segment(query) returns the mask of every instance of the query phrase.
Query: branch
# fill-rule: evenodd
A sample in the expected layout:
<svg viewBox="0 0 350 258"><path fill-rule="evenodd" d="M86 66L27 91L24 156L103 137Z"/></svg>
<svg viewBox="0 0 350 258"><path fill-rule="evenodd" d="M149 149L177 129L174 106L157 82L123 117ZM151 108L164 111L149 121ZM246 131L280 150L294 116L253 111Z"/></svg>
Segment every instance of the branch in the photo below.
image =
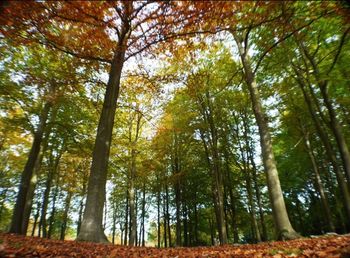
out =
<svg viewBox="0 0 350 258"><path fill-rule="evenodd" d="M341 38L339 46L336 54L334 58L331 66L327 72L326 74L328 75L333 69L340 55L343 45L344 45L347 34L350 32L350 28L349 26L343 34Z"/></svg>
<svg viewBox="0 0 350 258"><path fill-rule="evenodd" d="M271 46L266 50L263 53L258 60L255 68L253 72L253 74L255 74L265 56L274 48L279 45L279 44L295 34L297 32L311 25L312 23L321 18L325 15L323 14L321 15L307 23L295 29L291 32L277 41ZM329 14L333 12L330 12L326 14Z"/></svg>

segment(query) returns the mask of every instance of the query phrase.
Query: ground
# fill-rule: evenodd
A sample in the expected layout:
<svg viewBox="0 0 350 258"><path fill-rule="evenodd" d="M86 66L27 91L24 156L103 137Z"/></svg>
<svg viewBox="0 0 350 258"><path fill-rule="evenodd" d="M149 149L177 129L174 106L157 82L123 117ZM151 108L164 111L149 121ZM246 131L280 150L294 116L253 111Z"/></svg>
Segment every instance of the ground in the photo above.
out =
<svg viewBox="0 0 350 258"><path fill-rule="evenodd" d="M186 257L190 258L199 257L279 257L325 257L329 258L336 257L350 257L350 235L346 235L326 236L314 238L306 238L288 241L268 242L252 245L231 245L208 247L184 248L160 248L162 249L147 247L130 247L82 242L50 240L36 237L27 237L10 234L0 234L0 257L55 257L59 258L68 257L98 257L102 258L127 257L141 257L145 258L150 257L171 257L175 258Z"/></svg>

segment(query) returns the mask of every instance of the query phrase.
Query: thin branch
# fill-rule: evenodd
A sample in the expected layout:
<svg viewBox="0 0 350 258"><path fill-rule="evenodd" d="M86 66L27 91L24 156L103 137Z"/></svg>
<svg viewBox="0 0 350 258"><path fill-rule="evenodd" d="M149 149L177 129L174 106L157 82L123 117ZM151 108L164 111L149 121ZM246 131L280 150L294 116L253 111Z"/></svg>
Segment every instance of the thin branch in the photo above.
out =
<svg viewBox="0 0 350 258"><path fill-rule="evenodd" d="M344 45L347 34L350 32L350 28L349 26L343 34L341 38L339 46L337 50L337 52L334 58L331 66L327 72L326 74L328 75L333 69L340 55L343 45Z"/></svg>
<svg viewBox="0 0 350 258"><path fill-rule="evenodd" d="M291 32L277 41L266 50L263 53L258 60L255 68L253 72L253 74L256 74L256 72L265 56L274 48L279 45L279 44L292 36L297 32L311 25L312 23L321 18L325 15L323 14L312 20L311 21L295 29ZM333 12L330 12L326 14L329 14Z"/></svg>

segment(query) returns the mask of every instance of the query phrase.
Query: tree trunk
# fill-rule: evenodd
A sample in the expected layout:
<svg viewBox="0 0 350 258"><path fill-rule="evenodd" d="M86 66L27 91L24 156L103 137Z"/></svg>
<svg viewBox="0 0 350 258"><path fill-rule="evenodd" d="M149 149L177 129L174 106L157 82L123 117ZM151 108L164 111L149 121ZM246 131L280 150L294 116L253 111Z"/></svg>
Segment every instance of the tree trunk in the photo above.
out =
<svg viewBox="0 0 350 258"><path fill-rule="evenodd" d="M58 196L59 198L60 193L59 189L59 185L60 177L58 172L56 175L56 186L53 197L52 204L51 212L49 222L49 228L47 237L50 239L52 235L54 228L54 224L56 212L56 201Z"/></svg>
<svg viewBox="0 0 350 258"><path fill-rule="evenodd" d="M185 203L183 203L183 226L184 234L183 232L184 238L184 246L189 246L188 231L188 222L187 207Z"/></svg>
<svg viewBox="0 0 350 258"><path fill-rule="evenodd" d="M112 209L112 243L114 246L115 242L116 229L117 223L117 205L115 200L113 200L112 207L113 211Z"/></svg>
<svg viewBox="0 0 350 258"><path fill-rule="evenodd" d="M79 205L78 219L77 228L77 235L79 235L81 224L83 214L84 202L84 198L82 198Z"/></svg>
<svg viewBox="0 0 350 258"><path fill-rule="evenodd" d="M42 111L40 115L40 121L35 133L34 134L34 138L28 157L27 161L21 176L21 181L19 187L19 191L17 197L16 202L13 213L10 230L8 231L11 233L15 233L25 235L23 226L27 196L30 189L30 184L34 170L37 159L40 152L41 143L43 138L43 134L45 129L48 116L50 109L52 105L50 102L46 102Z"/></svg>
<svg viewBox="0 0 350 258"><path fill-rule="evenodd" d="M163 226L164 242L164 247L168 247L168 243L167 239L168 241L167 234L167 222L166 205L166 196L163 192Z"/></svg>
<svg viewBox="0 0 350 258"><path fill-rule="evenodd" d="M259 131L262 156L264 166L267 180L268 190L273 213L273 218L278 239L294 239L300 237L293 228L289 220L280 183L272 146L271 135L268 126L268 119L264 111L255 79L255 75L253 74L251 64L248 56L247 50L243 48L241 39L233 33L233 35L237 44L243 66L245 79L249 90L252 106Z"/></svg>
<svg viewBox="0 0 350 258"><path fill-rule="evenodd" d="M260 232L256 218L255 207L253 197L253 192L250 173L249 171L246 171L246 187L248 196L248 200L250 211L254 236L256 242L261 242L261 239Z"/></svg>
<svg viewBox="0 0 350 258"><path fill-rule="evenodd" d="M60 194L59 190L58 192L58 188L57 186L57 191L55 192L53 200L52 205L51 213L49 219L49 227L47 235L47 238L51 239L50 238L52 237L54 229L54 225L56 213L56 204L57 196L61 195ZM39 233L40 235L40 230Z"/></svg>
<svg viewBox="0 0 350 258"><path fill-rule="evenodd" d="M215 244L215 235L213 223L211 219L209 218L208 218L210 229L211 242L211 246L214 246Z"/></svg>
<svg viewBox="0 0 350 258"><path fill-rule="evenodd" d="M267 231L265 222L264 215L262 207L261 195L258 183L257 174L257 170L256 165L254 160L253 151L251 147L249 147L249 156L250 162L252 165L252 176L254 183L254 188L258 206L259 210L260 222L261 222L262 232L261 240L264 241L266 241L268 237L267 236Z"/></svg>
<svg viewBox="0 0 350 258"><path fill-rule="evenodd" d="M231 225L233 233L233 239L234 243L238 243L239 240L238 231L236 219L236 211L235 204L236 200L235 200L233 191L232 187L232 183L230 174L231 172L229 164L229 159L227 150L225 148L224 152L226 172L226 181L230 203L229 203L231 218Z"/></svg>
<svg viewBox="0 0 350 258"><path fill-rule="evenodd" d="M344 136L335 111L333 105L332 101L329 96L328 91L329 79L323 79L321 74L317 63L314 57L310 53L303 43L299 41L297 37L294 38L297 40L298 45L307 58L311 64L313 70L312 74L313 74L316 80L321 93L322 98L325 105L327 109L330 120L328 124L332 131L335 137L340 153L346 175L348 181L348 185L350 185L350 153ZM328 73L326 74L329 78L329 74L334 66L328 70ZM342 41L340 46L341 48L343 43ZM348 33L349 29L345 32Z"/></svg>
<svg viewBox="0 0 350 258"><path fill-rule="evenodd" d="M170 226L170 222L169 205L169 195L168 184L166 180L165 191L166 189L166 216L167 226L168 236L169 242L168 240L169 246L170 248L172 245L171 230Z"/></svg>
<svg viewBox="0 0 350 258"><path fill-rule="evenodd" d="M310 114L315 126L317 132L324 146L326 153L336 175L337 181L341 191L344 202L343 201L348 221L350 221L350 196L348 188L344 177L338 165L336 157L329 139L327 135L324 131L322 127L312 106L311 100L305 89L305 84L303 80L301 75L297 69L294 70L297 76L296 80L302 92Z"/></svg>
<svg viewBox="0 0 350 258"><path fill-rule="evenodd" d="M125 229L124 240L124 245L127 245L128 244L129 228L129 195L127 190L126 194L126 198L125 215L125 227L124 225Z"/></svg>
<svg viewBox="0 0 350 258"><path fill-rule="evenodd" d="M303 130L305 145L315 174L315 182L317 190L320 196L322 205L324 210L325 217L328 228L331 232L335 232L335 227L333 223L332 217L330 209L328 202L328 199L322 183L320 173L317 165L315 156L313 151L311 147L310 141L308 136L308 132L305 132L303 128L302 130Z"/></svg>
<svg viewBox="0 0 350 258"><path fill-rule="evenodd" d="M179 150L178 136L175 130L173 131L174 141L174 148L173 152L174 154L172 158L172 163L173 173L176 177L176 180L174 184L175 197L176 215L176 246L180 246L182 245L181 234L181 177L177 176L180 172L180 162L179 153L178 148Z"/></svg>
<svg viewBox="0 0 350 258"><path fill-rule="evenodd" d="M84 204L84 200L86 196L86 192L88 176L88 174L87 172L86 174L84 169L82 184L81 196L81 200L79 206L79 211L77 227L77 236L79 235L80 231L83 214Z"/></svg>
<svg viewBox="0 0 350 258"><path fill-rule="evenodd" d="M49 122L44 133L41 151L36 161L36 163L34 169L34 174L32 177L30 184L29 190L26 198L26 202L24 210L23 221L23 232L27 232L32 206L35 191L37 180L37 178L40 172L41 168L42 161L47 149L50 136L53 124L56 118L58 108L54 107L50 113L50 117Z"/></svg>
<svg viewBox="0 0 350 258"><path fill-rule="evenodd" d="M194 237L196 245L200 244L199 243L199 237L198 222L198 213L197 204L195 204L194 207Z"/></svg>
<svg viewBox="0 0 350 258"><path fill-rule="evenodd" d="M349 151L341 126L338 121L335 110L334 111L333 105L329 97L328 92L328 86L327 82L322 82L324 83L320 83L320 89L324 102L329 114L330 120L329 124L332 131L334 135L341 155L340 155L342 160L344 169L346 173L346 176L348 181L348 185L350 185L350 155Z"/></svg>
<svg viewBox="0 0 350 258"><path fill-rule="evenodd" d="M72 193L70 192L68 192L65 202L65 204L63 216L61 227L60 240L64 240L66 232L66 230L68 222L68 214L71 201Z"/></svg>
<svg viewBox="0 0 350 258"><path fill-rule="evenodd" d="M34 217L34 221L32 231L31 236L34 236L35 234L35 232L38 220L40 213L40 203L38 203L37 211Z"/></svg>
<svg viewBox="0 0 350 258"><path fill-rule="evenodd" d="M240 146L241 151L242 155L242 159L244 160L244 171L246 182L246 188L248 196L248 203L249 205L252 223L253 234L256 242L261 242L260 230L259 229L256 217L255 206L254 200L253 197L253 191L251 175L251 170L249 166L250 162L249 155L249 151L250 143L248 137L248 132L249 130L248 125L247 116L248 115L244 114L242 115L243 121L243 129L244 127L243 134L244 140L246 147L246 151ZM254 169L253 167L252 165L252 169ZM243 154L246 153L246 155Z"/></svg>
<svg viewBox="0 0 350 258"><path fill-rule="evenodd" d="M135 195L135 187L136 167L136 150L133 148L131 151L131 163L129 183L129 204L130 224L130 231L129 242L129 246L133 246L135 245L137 226L136 216Z"/></svg>
<svg viewBox="0 0 350 258"><path fill-rule="evenodd" d="M161 227L160 222L161 224L160 217L160 209L161 201L160 188L160 184L158 176L157 175L158 188L159 186L157 193L157 247L160 248L161 244Z"/></svg>
<svg viewBox="0 0 350 258"><path fill-rule="evenodd" d="M214 204L217 225L219 234L219 238L220 244L227 244L227 237L225 217L224 211L223 188L223 184L222 173L220 167L219 155L218 146L218 137L214 119L213 114L213 109L210 94L208 90L205 93L205 99L199 95L197 96L201 114L202 114L204 121L208 125L207 132L211 136L209 141L210 143L210 148L208 148L203 132L201 132L201 136L207 156L207 160L209 160L209 153L212 159L212 162L208 162L208 167L211 169L212 173L213 188Z"/></svg>
<svg viewBox="0 0 350 258"><path fill-rule="evenodd" d="M117 48L114 55L110 69L108 83L106 89L103 106L99 121L92 157L92 162L88 184L87 196L84 214L80 232L77 238L78 241L104 242L108 242L108 240L104 233L102 225L104 200L105 202L106 189L107 171L111 141L118 96L119 96L120 82L121 75L124 62L127 43L127 34L129 31L129 25L123 24L122 36L119 40Z"/></svg>
<svg viewBox="0 0 350 258"><path fill-rule="evenodd" d="M46 238L47 236L47 223L46 219L47 209L49 201L49 197L51 189L52 182L55 174L56 174L60 158L61 158L62 152L64 150L61 150L57 157L53 161L53 150L51 150L50 161L50 165L45 186L45 189L42 204L42 208L39 225L39 232L43 231L42 232L42 237Z"/></svg>
<svg viewBox="0 0 350 258"><path fill-rule="evenodd" d="M103 230L107 229L106 228L107 218L108 211L107 202L105 198L104 206L104 210L103 223Z"/></svg>
<svg viewBox="0 0 350 258"><path fill-rule="evenodd" d="M0 209L0 221L2 218L2 216L5 204L7 192L8 192L9 188L5 188L1 191L0 198L1 196Z"/></svg>
<svg viewBox="0 0 350 258"><path fill-rule="evenodd" d="M141 219L142 227L141 240L141 244L144 248L145 244L145 218L146 212L145 208L146 202L146 185L144 180L143 187L142 204L142 221Z"/></svg>

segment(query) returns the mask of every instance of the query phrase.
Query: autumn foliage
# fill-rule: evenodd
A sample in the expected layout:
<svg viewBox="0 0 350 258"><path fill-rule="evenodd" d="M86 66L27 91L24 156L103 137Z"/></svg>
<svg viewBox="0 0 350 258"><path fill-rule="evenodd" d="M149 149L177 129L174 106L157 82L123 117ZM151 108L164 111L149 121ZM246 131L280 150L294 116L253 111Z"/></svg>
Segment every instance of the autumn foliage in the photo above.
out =
<svg viewBox="0 0 350 258"><path fill-rule="evenodd" d="M155 257L187 257L191 258L200 257L271 257L279 258L284 257L326 257L330 258L343 257L349 257L350 253L350 235L293 240L282 242L269 242L252 245L230 245L210 247L182 248L166 248L162 249L150 247L133 247L117 246L82 242L66 241L50 240L34 237L27 237L10 234L0 235L1 242L0 249L0 257L106 257L110 258L135 257L142 257L146 258Z"/></svg>

